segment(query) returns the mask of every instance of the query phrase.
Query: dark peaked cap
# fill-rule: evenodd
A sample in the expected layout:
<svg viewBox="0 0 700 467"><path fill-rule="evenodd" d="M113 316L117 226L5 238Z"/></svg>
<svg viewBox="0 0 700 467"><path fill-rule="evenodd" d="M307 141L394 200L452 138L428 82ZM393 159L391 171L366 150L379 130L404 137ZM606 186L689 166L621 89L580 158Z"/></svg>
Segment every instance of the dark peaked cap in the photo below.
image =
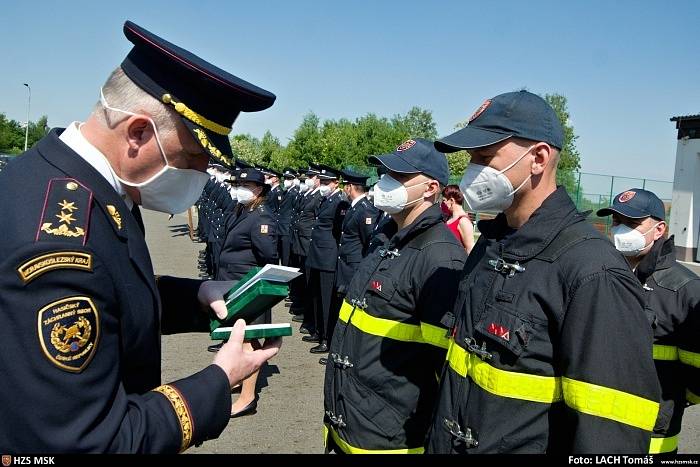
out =
<svg viewBox="0 0 700 467"><path fill-rule="evenodd" d="M123 28L125 36L135 45L121 64L123 71L135 84L163 103L172 106L180 115L184 124L209 154L226 165L232 167L234 158L228 137L232 126L239 113L261 111L271 106L277 98L274 94L251 84L205 61L193 54L155 35L130 21L126 21Z"/></svg>

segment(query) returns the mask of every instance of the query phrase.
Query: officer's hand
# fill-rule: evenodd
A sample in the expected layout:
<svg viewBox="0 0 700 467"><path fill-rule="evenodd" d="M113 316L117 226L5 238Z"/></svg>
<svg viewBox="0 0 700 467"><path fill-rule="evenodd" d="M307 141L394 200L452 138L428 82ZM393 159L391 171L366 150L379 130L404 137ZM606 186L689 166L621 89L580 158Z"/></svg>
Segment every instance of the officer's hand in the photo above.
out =
<svg viewBox="0 0 700 467"><path fill-rule="evenodd" d="M224 319L227 315L227 309L223 298L224 294L230 290L237 281L205 281L200 287L198 293L198 300L204 307L211 308L219 319Z"/></svg>
<svg viewBox="0 0 700 467"><path fill-rule="evenodd" d="M266 340L264 345L258 350L245 350L243 346L244 332L246 324L244 320L238 319L234 326L229 339L220 349L214 359L213 363L223 369L227 376L231 387L235 386L260 368L262 364L276 355L281 347L281 339Z"/></svg>

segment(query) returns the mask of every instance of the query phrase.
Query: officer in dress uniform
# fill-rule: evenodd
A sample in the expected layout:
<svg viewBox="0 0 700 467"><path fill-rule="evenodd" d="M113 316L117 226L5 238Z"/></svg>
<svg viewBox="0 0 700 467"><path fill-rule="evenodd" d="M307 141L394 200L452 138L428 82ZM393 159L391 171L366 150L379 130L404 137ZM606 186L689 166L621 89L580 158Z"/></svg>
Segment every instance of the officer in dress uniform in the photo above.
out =
<svg viewBox="0 0 700 467"><path fill-rule="evenodd" d="M301 211L302 202L309 190L309 186L306 184L307 176L305 170L299 170L294 181L298 190L292 202L292 211L289 230L289 245L290 249L289 262L289 267L298 267L303 271L298 263L300 258L294 254L293 249L294 239L296 235L297 224ZM298 277L291 282L289 288L289 295L285 305L290 308L289 312L293 315L292 321L303 323L303 299L301 296L304 290L305 277ZM309 332L304 328L300 328L300 332Z"/></svg>
<svg viewBox="0 0 700 467"><path fill-rule="evenodd" d="M265 183L271 187L267 197L266 204L268 210L277 221L280 207L282 201L283 191L282 187L280 185L280 181L282 177L282 174L272 169L265 168L261 171L265 176Z"/></svg>
<svg viewBox="0 0 700 467"><path fill-rule="evenodd" d="M23 200L0 204L0 217L6 222L4 239L0 246L0 328L5 329L0 356L0 399L4 401L0 438L2 452L137 452L174 453L218 436L229 421L232 388L277 352L277 344L255 352L243 352L243 321L237 322L232 337L207 368L191 376L161 386L160 333L208 331L209 311L224 317L223 294L233 283L156 277L149 256L138 206L170 214L183 212L197 200L207 180L206 168L210 157L229 162L233 156L227 136L239 111L260 111L273 104L275 96L217 68L127 20L123 32L135 46L103 86L100 103L85 123L74 122L66 129L54 129L35 146L7 166L0 176L0 194L3 200Z"/></svg>
<svg viewBox="0 0 700 467"><path fill-rule="evenodd" d="M347 293L347 288L361 261L368 253L369 243L380 211L366 198L367 181L369 177L347 170L341 172L344 185L344 191L351 203L343 219L342 228L338 249L338 258L336 270L335 287L330 317L327 328L328 332L327 340L331 342L341 304Z"/></svg>
<svg viewBox="0 0 700 467"><path fill-rule="evenodd" d="M281 264L285 266L289 266L289 259L291 246L289 233L293 210L299 191L298 185L294 183L297 177L294 169L289 168L285 168L282 173L283 179L284 190L281 194L281 199L278 211L277 219L279 236L278 241L278 252Z"/></svg>
<svg viewBox="0 0 700 467"><path fill-rule="evenodd" d="M323 197L319 206L312 230L309 247L309 252L306 263L306 270L309 277L309 295L313 301L315 333L301 338L308 342L317 342L318 344L310 349L311 353L328 353L328 327L333 299L334 284L338 253L338 246L343 219L349 206L346 196L339 187L340 173L333 168L323 165L319 165L319 172L320 184L319 191Z"/></svg>
<svg viewBox="0 0 700 467"><path fill-rule="evenodd" d="M313 225L316 219L317 211L323 197L319 191L320 181L318 177L320 169L314 164L310 164L307 174L306 184L308 188L299 201L299 212L295 223L291 226L292 238L292 252L294 259L294 266L299 268L305 274L294 280L291 286L295 288L295 300L292 304L291 310L296 314L303 314L303 320L299 332L313 334L314 328L314 320L313 301L309 296L309 276L306 265Z"/></svg>

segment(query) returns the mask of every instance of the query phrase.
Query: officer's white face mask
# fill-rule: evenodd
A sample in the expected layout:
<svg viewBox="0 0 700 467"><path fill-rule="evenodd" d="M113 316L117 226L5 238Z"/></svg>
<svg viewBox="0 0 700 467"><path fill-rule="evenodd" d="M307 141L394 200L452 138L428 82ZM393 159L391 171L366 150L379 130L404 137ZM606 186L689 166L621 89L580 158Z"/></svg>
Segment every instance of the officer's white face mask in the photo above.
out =
<svg viewBox="0 0 700 467"><path fill-rule="evenodd" d="M312 189L315 187L315 183L313 179L309 178L308 177L305 181L305 185L310 189Z"/></svg>
<svg viewBox="0 0 700 467"><path fill-rule="evenodd" d="M294 186L300 186L301 183L299 179L295 178L294 180L293 178L293 182Z"/></svg>
<svg viewBox="0 0 700 467"><path fill-rule="evenodd" d="M304 193L308 191L309 190L309 186L305 183L301 184L299 184L299 187L300 193Z"/></svg>
<svg viewBox="0 0 700 467"><path fill-rule="evenodd" d="M119 177L114 172L114 176L123 184L138 189L141 199L141 205L147 209L172 214L183 212L195 203L200 196L209 177L208 173L190 169L179 169L169 165L159 137L157 126L152 119L148 118L149 122L153 125L155 138L165 164L162 169L146 181L138 183L130 182ZM135 116L140 116L132 112L108 106L101 88L101 103L104 108L113 111Z"/></svg>
<svg viewBox="0 0 700 467"><path fill-rule="evenodd" d="M428 183L430 181L425 181L409 187L405 186L386 173L378 182L374 187L373 196L373 204L379 209L389 214L396 214L402 211L409 206L423 200L422 196L413 201L408 202L408 193L407 188Z"/></svg>
<svg viewBox="0 0 700 467"><path fill-rule="evenodd" d="M248 188L242 186L237 188L236 193L237 191L237 201L245 205L249 204L254 200L256 196L253 191Z"/></svg>
<svg viewBox="0 0 700 467"><path fill-rule="evenodd" d="M287 179L285 180L284 180L283 184L285 188L285 189L289 189L293 184L293 180L289 180Z"/></svg>
<svg viewBox="0 0 700 467"><path fill-rule="evenodd" d="M237 201L237 188L230 184L228 190L233 201Z"/></svg>
<svg viewBox="0 0 700 467"><path fill-rule="evenodd" d="M330 195L332 189L330 185L325 185L321 184L319 187L319 191L321 195L325 197L326 196Z"/></svg>
<svg viewBox="0 0 700 467"><path fill-rule="evenodd" d="M514 194L532 177L531 173L515 190L505 172L512 168L532 150L533 146L528 149L512 163L500 171L488 166L471 163L470 162L460 183L460 188L470 211L503 211L509 208L513 202Z"/></svg>
<svg viewBox="0 0 700 467"><path fill-rule="evenodd" d="M631 257L637 256L645 250L653 245L655 241L653 241L647 245L645 235L656 228L662 222L659 222L643 233L631 227L624 224L619 224L611 228L611 232L616 249L621 252L624 256Z"/></svg>

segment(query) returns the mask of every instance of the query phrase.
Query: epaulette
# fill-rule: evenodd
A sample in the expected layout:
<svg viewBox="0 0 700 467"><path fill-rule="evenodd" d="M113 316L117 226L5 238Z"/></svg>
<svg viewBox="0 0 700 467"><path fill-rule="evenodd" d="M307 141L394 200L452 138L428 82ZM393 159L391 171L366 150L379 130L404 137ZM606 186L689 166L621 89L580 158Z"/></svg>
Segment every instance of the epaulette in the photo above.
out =
<svg viewBox="0 0 700 467"><path fill-rule="evenodd" d="M57 178L49 181L46 192L45 200L41 215L41 219L36 234L35 241L63 241L85 245L87 241L91 206L93 197L92 191L73 178Z"/></svg>

